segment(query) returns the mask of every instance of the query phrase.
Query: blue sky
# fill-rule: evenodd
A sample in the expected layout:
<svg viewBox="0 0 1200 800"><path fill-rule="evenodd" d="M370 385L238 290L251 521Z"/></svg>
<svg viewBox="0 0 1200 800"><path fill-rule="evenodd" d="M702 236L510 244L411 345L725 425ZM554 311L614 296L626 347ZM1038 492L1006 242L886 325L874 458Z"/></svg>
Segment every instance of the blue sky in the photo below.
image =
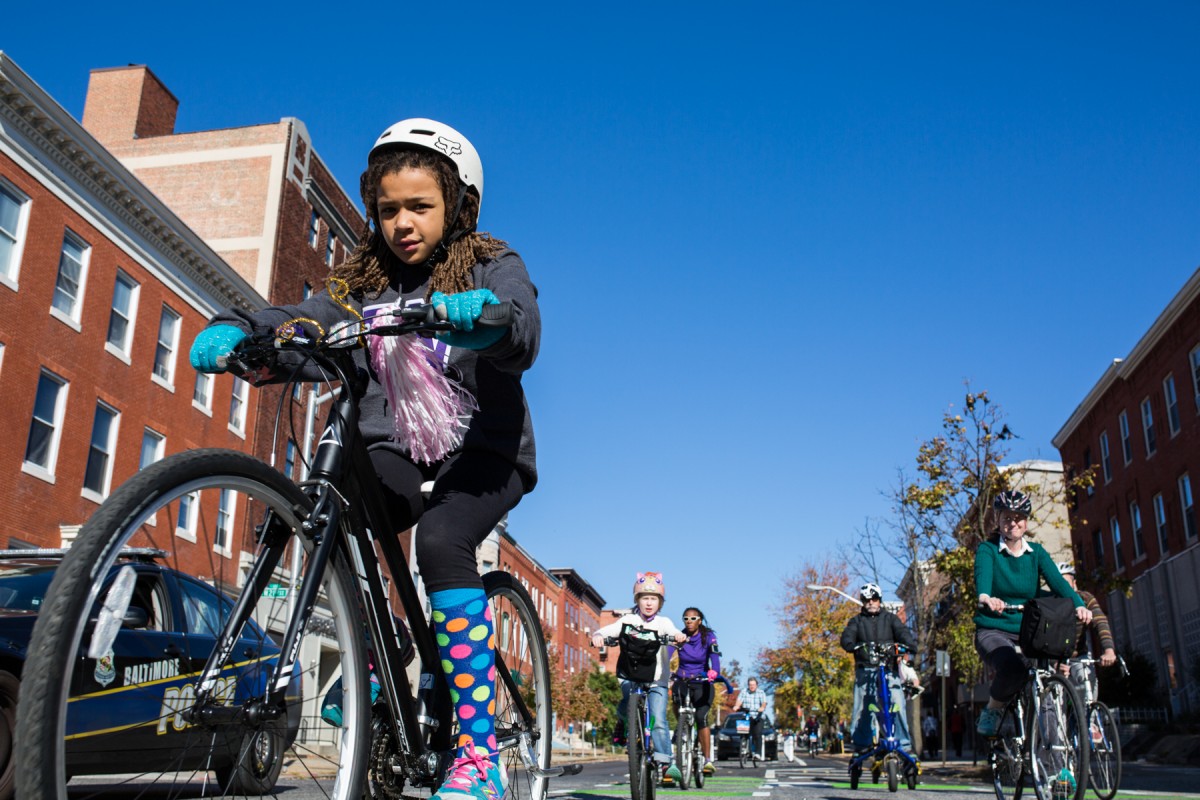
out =
<svg viewBox="0 0 1200 800"><path fill-rule="evenodd" d="M136 4L113 13L96 5L50 17L34 3L6 9L0 47L70 112L81 118L89 69L148 64L180 100L177 132L243 126L297 116L341 184L353 192L369 144L390 123L410 115L440 118L469 135L483 155L486 181L482 226L521 251L542 294L544 350L526 382L538 437L541 484L512 514L510 531L548 567L573 566L613 604L625 603L636 570L664 570L672 618L688 603L703 607L729 656L745 663L777 634L771 614L784 576L829 553L887 507L882 496L969 382L1001 403L1019 436L1012 458L1058 458L1050 440L1113 358L1125 356L1200 263L1200 48L1200 6L1188 3L689 3L380 5L376 7L216 2L193 7Z"/></svg>

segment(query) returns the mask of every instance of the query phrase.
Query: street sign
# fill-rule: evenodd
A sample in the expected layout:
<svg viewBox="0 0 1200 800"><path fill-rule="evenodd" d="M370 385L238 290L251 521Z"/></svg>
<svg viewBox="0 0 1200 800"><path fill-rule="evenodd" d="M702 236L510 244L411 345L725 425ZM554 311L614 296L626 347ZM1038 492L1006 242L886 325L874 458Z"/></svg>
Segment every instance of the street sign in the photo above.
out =
<svg viewBox="0 0 1200 800"><path fill-rule="evenodd" d="M950 674L950 659L948 651L942 650L935 651L936 658L935 671L936 676L948 677Z"/></svg>
<svg viewBox="0 0 1200 800"><path fill-rule="evenodd" d="M263 590L263 596L267 598L286 598L288 593L287 588L278 583L271 583Z"/></svg>

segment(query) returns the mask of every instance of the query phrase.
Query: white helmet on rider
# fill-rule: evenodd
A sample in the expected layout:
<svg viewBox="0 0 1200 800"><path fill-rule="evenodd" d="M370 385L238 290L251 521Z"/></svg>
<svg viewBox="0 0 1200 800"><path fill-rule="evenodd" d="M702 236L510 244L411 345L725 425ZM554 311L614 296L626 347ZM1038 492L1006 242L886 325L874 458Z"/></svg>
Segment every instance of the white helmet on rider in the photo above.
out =
<svg viewBox="0 0 1200 800"><path fill-rule="evenodd" d="M448 125L427 118L413 118L400 121L387 128L377 139L370 152L369 157L381 149L396 147L416 147L430 150L445 156L453 163L464 186L474 189L478 195L481 206L483 193L483 169L480 156L469 140L462 134Z"/></svg>
<svg viewBox="0 0 1200 800"><path fill-rule="evenodd" d="M1076 572L1074 565L1072 563L1063 561L1065 562L1058 562L1056 565L1061 575L1068 575L1075 576Z"/></svg>
<svg viewBox="0 0 1200 800"><path fill-rule="evenodd" d="M864 603L870 600L882 600L882 591L880 587L873 583L866 583L861 588L859 592L859 597Z"/></svg>

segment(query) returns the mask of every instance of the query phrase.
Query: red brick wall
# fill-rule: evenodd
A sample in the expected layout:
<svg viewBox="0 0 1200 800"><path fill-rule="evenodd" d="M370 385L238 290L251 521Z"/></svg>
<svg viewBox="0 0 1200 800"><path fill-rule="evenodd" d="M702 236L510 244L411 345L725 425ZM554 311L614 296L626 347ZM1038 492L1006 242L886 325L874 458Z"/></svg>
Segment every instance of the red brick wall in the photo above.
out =
<svg viewBox="0 0 1200 800"><path fill-rule="evenodd" d="M0 284L0 340L6 345L0 375L0 425L7 433L7 445L0 450L0 490L9 506L22 512L7 515L0 541L4 546L13 538L48 546L59 546L59 525L81 524L98 506L80 495L97 398L121 412L111 483L114 488L138 469L144 427L149 427L166 436L166 454L208 445L244 449L245 442L227 429L232 377L218 375L214 383L211 418L192 406L194 374L187 362L187 346L206 322L206 317L143 268L9 159L0 154L0 174L31 198L29 224L18 278L19 292ZM39 375L43 367L69 382L66 409L53 484L21 471ZM68 228L91 246L82 299L80 332L49 314L64 232ZM140 284L129 365L104 349L114 285L118 267ZM150 379L162 304L182 315L173 393ZM248 427L256 424L252 405L247 416Z"/></svg>
<svg viewBox="0 0 1200 800"><path fill-rule="evenodd" d="M163 136L173 133L178 105L178 101L146 66L129 66L117 68L92 70L90 77L84 112L84 124L97 139L104 142Z"/></svg>

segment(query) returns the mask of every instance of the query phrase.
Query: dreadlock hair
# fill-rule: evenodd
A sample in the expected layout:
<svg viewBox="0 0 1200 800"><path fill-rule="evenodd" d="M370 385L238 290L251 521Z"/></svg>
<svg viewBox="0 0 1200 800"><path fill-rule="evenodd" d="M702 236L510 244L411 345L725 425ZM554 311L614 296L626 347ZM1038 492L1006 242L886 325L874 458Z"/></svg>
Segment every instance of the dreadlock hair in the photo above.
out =
<svg viewBox="0 0 1200 800"><path fill-rule="evenodd" d="M701 638L700 642L707 646L714 634L712 630L707 626L705 616L701 610L694 606L690 606L683 610L683 615L686 616L691 612L700 617L700 622L698 628Z"/></svg>
<svg viewBox="0 0 1200 800"><path fill-rule="evenodd" d="M426 301L434 290L449 294L474 289L471 271L473 266L497 255L508 246L506 242L476 231L480 197L471 189L465 190L457 219L451 219L458 200L460 181L456 168L448 159L433 151L416 148L389 148L373 154L360 178L360 193L368 217L358 243L348 257L332 271L332 277L344 280L353 293L378 295L388 287L391 276L405 266L390 249L380 229L377 206L378 188L383 177L409 168L425 170L433 175L441 189L446 212L444 237L430 258L432 273Z"/></svg>

